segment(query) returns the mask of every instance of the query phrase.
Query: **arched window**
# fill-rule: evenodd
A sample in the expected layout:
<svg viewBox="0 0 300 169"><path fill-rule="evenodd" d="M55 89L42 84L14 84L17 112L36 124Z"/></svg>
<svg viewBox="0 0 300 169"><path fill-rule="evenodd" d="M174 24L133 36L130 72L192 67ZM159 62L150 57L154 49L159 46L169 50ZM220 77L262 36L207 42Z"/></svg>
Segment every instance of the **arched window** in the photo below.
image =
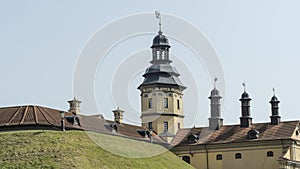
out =
<svg viewBox="0 0 300 169"><path fill-rule="evenodd" d="M222 160L222 154L217 154L216 156L216 160Z"/></svg>
<svg viewBox="0 0 300 169"><path fill-rule="evenodd" d="M236 153L235 155L235 159L241 159L242 157L241 153Z"/></svg>
<svg viewBox="0 0 300 169"><path fill-rule="evenodd" d="M267 157L273 157L274 155L273 151L268 151L267 153Z"/></svg>
<svg viewBox="0 0 300 169"><path fill-rule="evenodd" d="M190 157L188 156L182 156L182 160L189 164L190 164Z"/></svg>

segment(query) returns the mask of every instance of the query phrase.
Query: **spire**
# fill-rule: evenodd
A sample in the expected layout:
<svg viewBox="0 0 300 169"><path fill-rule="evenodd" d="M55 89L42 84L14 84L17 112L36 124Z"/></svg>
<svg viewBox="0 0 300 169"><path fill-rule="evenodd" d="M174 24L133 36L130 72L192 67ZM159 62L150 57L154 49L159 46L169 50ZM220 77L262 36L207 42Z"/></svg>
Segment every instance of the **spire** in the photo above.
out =
<svg viewBox="0 0 300 169"><path fill-rule="evenodd" d="M250 112L250 101L252 100L249 96L249 95L246 91L246 86L245 82L243 83L242 84L244 88L244 91L242 95L240 100L241 102L241 112L242 116L240 118L240 127L250 127L250 126L252 123L252 118Z"/></svg>
<svg viewBox="0 0 300 169"><path fill-rule="evenodd" d="M222 97L220 96L219 92L216 88L216 86L217 78L214 78L214 87L212 91L211 90L211 94L208 98L210 99L210 107L211 117L209 119L209 129L212 130L218 130L223 124L223 119L221 117L221 101L220 101Z"/></svg>
<svg viewBox="0 0 300 169"><path fill-rule="evenodd" d="M271 105L271 117L270 115L271 120L271 124L274 125L278 125L280 121L281 117L279 115L279 107L278 105L280 102L276 96L275 93L275 88L273 88L273 95L270 102L269 102Z"/></svg>
<svg viewBox="0 0 300 169"><path fill-rule="evenodd" d="M244 92L246 92L246 85L245 80L242 84L244 88Z"/></svg>
<svg viewBox="0 0 300 169"><path fill-rule="evenodd" d="M214 89L216 89L216 83L218 79L216 76L214 79Z"/></svg>
<svg viewBox="0 0 300 169"><path fill-rule="evenodd" d="M171 47L169 44L168 38L164 35L163 34L161 30L161 15L159 11L155 11L155 15L156 17L159 21L159 28L158 35L155 36L153 40L152 47L151 45L152 51L152 61L150 61L150 63L155 64L169 64L172 62L169 58L169 48Z"/></svg>
<svg viewBox="0 0 300 169"><path fill-rule="evenodd" d="M158 11L155 11L155 15L156 17L159 21L159 30L158 34L161 35L162 35L161 26L161 17L159 9Z"/></svg>

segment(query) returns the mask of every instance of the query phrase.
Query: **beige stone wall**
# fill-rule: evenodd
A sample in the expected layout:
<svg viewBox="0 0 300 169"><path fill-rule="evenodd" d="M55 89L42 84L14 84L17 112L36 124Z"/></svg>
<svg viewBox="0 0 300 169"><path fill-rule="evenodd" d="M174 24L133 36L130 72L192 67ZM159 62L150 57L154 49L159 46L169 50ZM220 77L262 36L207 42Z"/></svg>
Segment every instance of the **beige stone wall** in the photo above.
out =
<svg viewBox="0 0 300 169"><path fill-rule="evenodd" d="M264 143L260 145L259 143L255 146L251 145L247 146L247 143L242 143L238 145L234 145L235 147L231 146L234 144L227 144L229 145L224 144L223 147L217 148L210 145L207 148L207 155L204 147L198 147L198 150L193 149L189 150L174 152L180 157L185 156L189 156L192 166L198 169L241 169L239 168L248 169L274 169L279 168L279 164L278 159L282 154L283 148L282 144L278 141L276 143L268 144ZM299 158L300 151L300 147L295 146L296 159ZM235 159L235 153L241 153L242 157L241 159ZM274 155L273 157L267 157L267 151L272 151ZM217 153L222 155L222 160L216 160ZM283 144L287 145L286 143Z"/></svg>
<svg viewBox="0 0 300 169"><path fill-rule="evenodd" d="M141 97L141 101L142 115L145 115L153 113L158 113L163 115L160 115L142 116L142 126L146 128L148 128L148 122L152 122L153 129L159 134L163 132L164 132L164 122L167 121L168 123L168 132L175 135L178 130L178 123L180 123L180 128L183 128L184 126L182 117L172 116L164 116L164 114L170 114L183 115L183 107L182 94L180 91L173 88L147 88L142 91ZM168 106L167 109L164 105L165 98L169 99L168 100ZM152 101L152 106L153 107L149 108L149 102L150 98ZM178 105L179 102L179 107Z"/></svg>

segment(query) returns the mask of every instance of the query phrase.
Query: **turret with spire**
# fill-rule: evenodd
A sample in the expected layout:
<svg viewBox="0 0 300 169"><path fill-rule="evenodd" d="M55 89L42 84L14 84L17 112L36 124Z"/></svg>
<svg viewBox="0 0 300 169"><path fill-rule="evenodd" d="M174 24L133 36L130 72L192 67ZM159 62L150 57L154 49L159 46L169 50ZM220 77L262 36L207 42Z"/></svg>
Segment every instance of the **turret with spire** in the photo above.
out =
<svg viewBox="0 0 300 169"><path fill-rule="evenodd" d="M247 84L243 83L242 84L244 88L244 91L242 95L240 100L241 102L241 110L242 116L240 118L240 127L250 127L250 126L252 123L252 119L250 111L250 101L252 100L249 96L249 95L246 91L246 85Z"/></svg>
<svg viewBox="0 0 300 169"><path fill-rule="evenodd" d="M278 125L280 121L281 117L279 115L279 107L278 105L280 102L276 96L275 93L275 88L273 88L273 95L270 102L269 102L271 105L271 115L270 117L272 126L273 125Z"/></svg>
<svg viewBox="0 0 300 169"><path fill-rule="evenodd" d="M223 119L221 117L221 105L220 101L222 97L221 98L220 93L216 88L216 86L217 78L214 78L214 87L212 91L211 90L211 95L207 98L209 98L211 103L210 102L210 107L211 117L209 119L209 129L212 130L218 130L223 124Z"/></svg>

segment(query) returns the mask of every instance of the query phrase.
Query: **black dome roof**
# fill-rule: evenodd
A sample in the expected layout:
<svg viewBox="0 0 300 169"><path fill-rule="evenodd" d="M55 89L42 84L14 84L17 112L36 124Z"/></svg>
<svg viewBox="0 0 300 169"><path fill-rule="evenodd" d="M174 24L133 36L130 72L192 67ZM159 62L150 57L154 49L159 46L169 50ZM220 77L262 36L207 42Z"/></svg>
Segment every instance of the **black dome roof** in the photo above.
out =
<svg viewBox="0 0 300 169"><path fill-rule="evenodd" d="M249 96L249 95L245 90L244 92L241 96L241 99L250 99Z"/></svg>
<svg viewBox="0 0 300 169"><path fill-rule="evenodd" d="M270 102L279 102L278 98L274 95L273 97L272 97Z"/></svg>
<svg viewBox="0 0 300 169"><path fill-rule="evenodd" d="M152 47L157 46L166 46L170 47L168 39L166 36L160 33L158 35L154 37Z"/></svg>
<svg viewBox="0 0 300 169"><path fill-rule="evenodd" d="M219 96L219 92L215 87L211 92L211 96Z"/></svg>

